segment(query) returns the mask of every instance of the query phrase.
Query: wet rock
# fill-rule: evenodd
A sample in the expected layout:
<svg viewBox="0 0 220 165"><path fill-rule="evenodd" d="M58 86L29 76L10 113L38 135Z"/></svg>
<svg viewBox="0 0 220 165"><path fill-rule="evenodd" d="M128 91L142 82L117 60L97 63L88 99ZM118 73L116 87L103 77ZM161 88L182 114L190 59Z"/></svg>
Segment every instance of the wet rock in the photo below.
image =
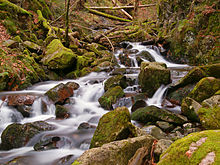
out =
<svg viewBox="0 0 220 165"><path fill-rule="evenodd" d="M202 79L196 84L196 85L192 91L190 92L188 96L195 100L196 101L200 103L204 100L214 95L220 88L220 79L217 79L213 77L207 77Z"/></svg>
<svg viewBox="0 0 220 165"><path fill-rule="evenodd" d="M82 164L85 165L111 165L115 164L122 165L127 165L129 160L130 160L137 150L142 147L146 147L150 149L152 146L152 144L155 139L151 136L149 135L144 135L146 136L134 137L136 138L131 138L124 140L116 141L102 145L102 146L97 148L93 148L84 152L72 165Z"/></svg>
<svg viewBox="0 0 220 165"><path fill-rule="evenodd" d="M148 164L148 162L150 159L150 148L144 147L140 148L135 152L135 153L133 157L129 160L128 165L139 165Z"/></svg>
<svg viewBox="0 0 220 165"><path fill-rule="evenodd" d="M73 95L73 91L75 86L70 84L69 83L64 85L65 84L61 83L57 85L45 93L46 96L55 103L62 103L68 98Z"/></svg>
<svg viewBox="0 0 220 165"><path fill-rule="evenodd" d="M95 129L97 127L94 125L92 125L86 122L81 123L78 127L78 129Z"/></svg>
<svg viewBox="0 0 220 165"><path fill-rule="evenodd" d="M173 142L173 141L165 139L161 139L156 143L155 147L154 152L153 151L156 161L157 163L159 160L160 155L166 151Z"/></svg>
<svg viewBox="0 0 220 165"><path fill-rule="evenodd" d="M174 129L175 126L174 125L167 122L161 121L157 121L156 124L157 126L163 130L163 131L168 132Z"/></svg>
<svg viewBox="0 0 220 165"><path fill-rule="evenodd" d="M147 125L149 126L145 126L141 129L143 130L148 134L149 134L156 138L157 139L167 139L168 137L166 133L165 133L159 128L154 125Z"/></svg>
<svg viewBox="0 0 220 165"><path fill-rule="evenodd" d="M202 107L198 102L193 99L189 97L186 97L183 101L181 107L181 111L189 120L198 122L199 121L198 114L198 110Z"/></svg>
<svg viewBox="0 0 220 165"><path fill-rule="evenodd" d="M21 94L19 95L12 95L8 96L8 105L11 106L15 106L28 105L32 105L37 97L38 96L28 95Z"/></svg>
<svg viewBox="0 0 220 165"><path fill-rule="evenodd" d="M59 147L57 146L57 142L61 140L61 138L57 136L53 136L55 137L47 137L46 139L42 140L34 145L34 150L37 151L43 151L53 149L58 149Z"/></svg>
<svg viewBox="0 0 220 165"><path fill-rule="evenodd" d="M178 105L181 105L183 99L188 96L188 95L192 90L195 86L195 84L191 84L187 85L183 87L181 87L172 92L169 92L169 88L168 91L167 99L171 102Z"/></svg>
<svg viewBox="0 0 220 165"><path fill-rule="evenodd" d="M145 92L151 97L162 84L166 85L170 83L170 71L166 68L166 64L162 63L154 62L142 62L141 65L141 70L138 76L139 83L143 92Z"/></svg>
<svg viewBox="0 0 220 165"><path fill-rule="evenodd" d="M90 148L100 147L101 146L106 143L112 142L113 141L125 139L129 137L135 137L136 135L135 128L131 123L130 115L129 110L125 107L119 107L112 111L107 113L100 118L99 123L96 129L92 139L91 141Z"/></svg>
<svg viewBox="0 0 220 165"><path fill-rule="evenodd" d="M136 110L136 111L131 114L131 119L134 120L142 122L142 123L153 122L155 123L157 121L164 121L175 124L181 125L186 122L187 122L187 119L184 117L180 115L176 114L164 109L161 109L155 106L147 106L149 107L140 108Z"/></svg>
<svg viewBox="0 0 220 165"><path fill-rule="evenodd" d="M117 68L113 70L111 74L112 75L124 75L126 72L126 68Z"/></svg>
<svg viewBox="0 0 220 165"><path fill-rule="evenodd" d="M119 59L121 63L122 64L128 67L131 67L132 66L132 62L131 59L130 59L128 54L120 54L119 57Z"/></svg>
<svg viewBox="0 0 220 165"><path fill-rule="evenodd" d="M220 146L218 138L215 138L220 136L220 130L209 130L207 131L203 131L198 133L194 133L187 136L174 142L161 156L158 165L177 164L179 163L177 162L186 162L183 164L201 164L207 157L212 152L214 156L210 164L215 164L219 162L220 160L220 154L219 150Z"/></svg>
<svg viewBox="0 0 220 165"><path fill-rule="evenodd" d="M104 93L98 100L102 108L103 107L105 109L109 110L113 109L112 105L115 104L118 99L124 96L124 94L123 90L120 86L116 86L116 87L111 88Z"/></svg>
<svg viewBox="0 0 220 165"><path fill-rule="evenodd" d="M23 124L14 123L6 127L1 136L2 142L0 148L3 150L8 150L25 146L31 138L32 138L37 134L43 131L47 131L55 129L55 127L43 121L38 121L36 122Z"/></svg>
<svg viewBox="0 0 220 165"><path fill-rule="evenodd" d="M64 47L60 40L56 39L55 39L47 46L44 58L41 60L44 65L48 66L49 69L65 69L70 68L75 64L76 60L77 59L75 54L69 49Z"/></svg>
<svg viewBox="0 0 220 165"><path fill-rule="evenodd" d="M16 106L16 108L23 116L24 117L30 117L30 116L32 112L32 107L31 106L23 105L18 105L20 106Z"/></svg>
<svg viewBox="0 0 220 165"><path fill-rule="evenodd" d="M143 59L148 61L151 62L155 62L155 60L152 56L148 51L142 51L140 52L135 56L139 57L143 58Z"/></svg>
<svg viewBox="0 0 220 165"><path fill-rule="evenodd" d="M133 46L128 42L122 42L118 45L122 48L127 49L131 49Z"/></svg>
<svg viewBox="0 0 220 165"><path fill-rule="evenodd" d="M68 82L64 85L67 86L69 89L76 90L80 87L78 83L74 82Z"/></svg>
<svg viewBox="0 0 220 165"><path fill-rule="evenodd" d="M148 40L141 42L141 45L154 45L155 44L155 40L153 39L149 39L151 40Z"/></svg>
<svg viewBox="0 0 220 165"><path fill-rule="evenodd" d="M121 75L117 75L112 77L111 77L105 81L104 86L104 90L106 91L110 88L117 86L119 86L124 89L125 88L127 87L126 78L126 76Z"/></svg>
<svg viewBox="0 0 220 165"><path fill-rule="evenodd" d="M61 105L56 105L56 109L55 114L57 119L62 119L69 118L70 117L70 113L68 109L68 108L65 107Z"/></svg>
<svg viewBox="0 0 220 165"><path fill-rule="evenodd" d="M146 102L143 100L138 100L132 105L131 112L135 112L136 110L140 108L145 107L147 106Z"/></svg>

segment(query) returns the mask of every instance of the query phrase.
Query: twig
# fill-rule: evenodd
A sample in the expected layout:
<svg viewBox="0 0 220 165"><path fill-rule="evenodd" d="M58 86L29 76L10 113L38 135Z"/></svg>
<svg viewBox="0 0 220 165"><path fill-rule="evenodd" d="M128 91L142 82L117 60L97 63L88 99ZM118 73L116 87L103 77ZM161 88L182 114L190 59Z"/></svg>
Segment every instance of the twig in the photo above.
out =
<svg viewBox="0 0 220 165"><path fill-rule="evenodd" d="M104 34L100 32L98 32L90 28L80 25L73 23L71 24L85 29L93 31L99 33L105 37L108 41L110 44L112 48L113 54L114 52L114 47L112 43L108 37Z"/></svg>
<svg viewBox="0 0 220 165"><path fill-rule="evenodd" d="M119 9L130 19L133 20L133 17L123 9ZM112 0L113 4L117 7L118 7L117 2L116 4L115 0Z"/></svg>

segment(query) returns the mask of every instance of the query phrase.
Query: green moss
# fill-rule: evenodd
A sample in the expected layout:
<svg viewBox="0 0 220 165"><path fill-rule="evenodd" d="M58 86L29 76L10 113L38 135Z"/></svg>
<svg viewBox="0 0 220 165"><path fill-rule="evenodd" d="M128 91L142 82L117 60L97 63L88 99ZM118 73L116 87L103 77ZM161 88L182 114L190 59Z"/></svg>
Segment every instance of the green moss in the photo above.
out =
<svg viewBox="0 0 220 165"><path fill-rule="evenodd" d="M106 80L108 81L105 81L104 86L104 90L106 91L110 88L117 86L121 86L123 89L127 87L126 78L125 76L121 75L117 75L112 77Z"/></svg>
<svg viewBox="0 0 220 165"><path fill-rule="evenodd" d="M73 162L72 165L80 165L81 163L76 160L76 161Z"/></svg>
<svg viewBox="0 0 220 165"><path fill-rule="evenodd" d="M69 49L65 47L64 47L60 40L56 39L55 39L47 46L45 56L42 60L43 64L48 66L51 69L63 69L70 68L70 67L74 68L74 65L76 61L77 56L72 52L73 51Z"/></svg>
<svg viewBox="0 0 220 165"><path fill-rule="evenodd" d="M125 139L129 137L129 136L132 137L134 136L130 130L130 114L127 108L125 107L119 107L114 110L103 115L99 122L98 126L91 141L90 148L99 147L106 143L112 142L112 141Z"/></svg>
<svg viewBox="0 0 220 165"><path fill-rule="evenodd" d="M216 105L216 106L208 108L204 108L204 107L199 109L198 112L198 116L199 114L200 121L203 127L207 129L220 129L220 107Z"/></svg>
<svg viewBox="0 0 220 165"><path fill-rule="evenodd" d="M112 107L113 103L114 105L118 99L124 96L124 94L123 90L120 86L116 86L116 87L111 88L106 91L103 95L103 96L98 99L99 102L101 106L102 107L109 110L114 108Z"/></svg>
<svg viewBox="0 0 220 165"><path fill-rule="evenodd" d="M213 78L215 77L208 77L201 79L196 85L192 91L190 92L188 96L192 98L198 102L200 103L204 100L214 95L216 91L217 92L220 88L220 80L218 79Z"/></svg>
<svg viewBox="0 0 220 165"><path fill-rule="evenodd" d="M215 160L213 164L214 165L218 165L220 162L220 143L219 139L220 135L220 131L219 130L213 131L215 130L208 130L210 131L205 131L191 134L181 139L174 142L161 156L158 165L168 165L166 164L173 165L187 165L198 164L205 158L208 153L213 152L215 153ZM191 156L187 156L187 151L189 150L189 146L194 142L194 143L198 141L203 137L207 137L206 141L200 146L198 148Z"/></svg>

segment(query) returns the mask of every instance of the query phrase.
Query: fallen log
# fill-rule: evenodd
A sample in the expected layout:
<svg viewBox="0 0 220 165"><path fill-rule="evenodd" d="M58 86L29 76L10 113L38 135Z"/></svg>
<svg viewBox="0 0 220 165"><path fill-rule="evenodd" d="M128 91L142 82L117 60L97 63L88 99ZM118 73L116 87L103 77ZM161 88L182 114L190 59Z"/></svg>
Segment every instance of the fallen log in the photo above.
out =
<svg viewBox="0 0 220 165"><path fill-rule="evenodd" d="M133 20L133 17L123 9L120 9L120 11L126 15L129 19ZM112 0L113 4L117 7L118 7L117 2L116 4L115 0Z"/></svg>
<svg viewBox="0 0 220 165"><path fill-rule="evenodd" d="M116 20L124 22L131 22L131 20L126 19L115 16L108 14L95 10L91 9L87 7L85 8L91 13L102 16L107 18Z"/></svg>
<svg viewBox="0 0 220 165"><path fill-rule="evenodd" d="M112 7L97 7L93 6L95 7L86 7L86 8L98 10L113 10L128 9L132 9L135 7L133 6L126 6ZM156 4L149 4L147 5L139 5L138 8L143 8L147 7L156 6Z"/></svg>

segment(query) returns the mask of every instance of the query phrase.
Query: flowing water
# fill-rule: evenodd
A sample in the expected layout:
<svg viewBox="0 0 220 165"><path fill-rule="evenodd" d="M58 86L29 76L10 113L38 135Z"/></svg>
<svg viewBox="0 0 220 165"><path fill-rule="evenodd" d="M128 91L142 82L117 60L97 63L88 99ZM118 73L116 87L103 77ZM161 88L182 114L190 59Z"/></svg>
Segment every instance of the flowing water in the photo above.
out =
<svg viewBox="0 0 220 165"><path fill-rule="evenodd" d="M82 130L78 130L78 127L81 123L86 122L92 125L97 125L100 117L108 111L101 108L98 102L98 98L101 97L104 92L104 81L110 77L109 73L102 72L100 73L92 73L84 77L74 80L53 81L49 81L36 84L26 90L9 92L0 92L0 96L20 94L30 94L38 97L33 104L31 108L32 112L30 117L24 118L16 109L11 106L7 106L6 101L0 101L0 134L10 124L15 122L23 124L38 121L45 121L50 124L56 126L56 130L43 132L31 139L25 147L14 149L7 151L0 151L0 164L2 164L18 157L22 157L22 165L30 164L35 165L68 164L78 157L86 150L89 148L89 144L95 129ZM55 119L55 105L51 103L44 95L44 93L58 84L61 83L73 82L79 83L80 88L74 91L74 96L70 98L70 102L68 105L71 110L71 118L60 120ZM133 46L133 50L143 51L144 50L148 51L156 61L166 63L169 69L171 69L172 77L174 83L180 78L187 73L188 66L186 65L175 64L167 61L161 56L158 49L152 46L151 48L144 46L139 43L128 43ZM60 145L59 149L54 149L42 151L34 151L33 145L41 139L44 139L48 137L59 137L62 143ZM155 105L161 108L166 89L170 86L161 86L157 91L152 98L147 99L146 101L148 105ZM130 55L134 65L130 68L127 68L127 72L126 77L136 80L139 73L139 68L135 57L136 53ZM114 105L114 108L118 106L124 106L131 107L131 100L129 96L124 98L118 103ZM127 95L136 93L139 89L136 81L135 84L124 89L124 90ZM47 102L47 112L42 112L42 102ZM123 50L120 50L115 53L116 59ZM66 163L61 163L61 157L62 159ZM126 67L121 65L119 61L120 67ZM175 108L179 110L179 107Z"/></svg>

